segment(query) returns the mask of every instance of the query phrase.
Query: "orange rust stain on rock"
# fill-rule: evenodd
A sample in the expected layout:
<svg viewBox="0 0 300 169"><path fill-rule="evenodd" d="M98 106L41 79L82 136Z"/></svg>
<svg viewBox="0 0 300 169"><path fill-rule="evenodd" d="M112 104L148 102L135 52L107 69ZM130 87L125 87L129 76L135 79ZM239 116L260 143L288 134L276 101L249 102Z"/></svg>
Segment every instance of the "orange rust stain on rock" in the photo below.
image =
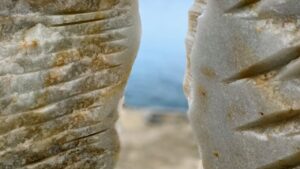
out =
<svg viewBox="0 0 300 169"><path fill-rule="evenodd" d="M261 86L268 84L269 80L275 77L278 73L278 71L273 71L268 73L255 77L254 80L256 84L256 85Z"/></svg>
<svg viewBox="0 0 300 169"><path fill-rule="evenodd" d="M37 48L38 47L38 43L37 40L33 40L29 42L27 41L25 41L21 42L21 48L24 49L30 49Z"/></svg>
<svg viewBox="0 0 300 169"><path fill-rule="evenodd" d="M216 151L214 152L213 153L214 157L219 158L220 157L220 153Z"/></svg>
<svg viewBox="0 0 300 169"><path fill-rule="evenodd" d="M207 96L207 92L205 88L201 85L199 85L198 88L198 94L199 92L200 96L205 97Z"/></svg>
<svg viewBox="0 0 300 169"><path fill-rule="evenodd" d="M206 76L207 77L212 78L216 76L216 75L215 71L211 68L206 66L203 66L201 69L202 74Z"/></svg>
<svg viewBox="0 0 300 169"><path fill-rule="evenodd" d="M228 119L233 120L233 112L232 111L228 111L227 115Z"/></svg>

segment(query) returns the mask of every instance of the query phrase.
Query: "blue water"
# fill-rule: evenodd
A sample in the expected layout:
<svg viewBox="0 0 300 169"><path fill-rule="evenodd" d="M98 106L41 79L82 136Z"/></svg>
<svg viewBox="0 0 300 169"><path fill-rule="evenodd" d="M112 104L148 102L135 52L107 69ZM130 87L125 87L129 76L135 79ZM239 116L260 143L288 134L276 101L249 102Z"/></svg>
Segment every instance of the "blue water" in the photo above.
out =
<svg viewBox="0 0 300 169"><path fill-rule="evenodd" d="M193 0L165 0L140 0L140 9L143 28L143 32L141 44L138 56L133 69L126 92L126 105L133 107L144 107L151 108L185 110L187 109L187 102L183 93L182 86L185 68L185 45L184 43L187 30L187 17L187 12L192 3Z"/></svg>

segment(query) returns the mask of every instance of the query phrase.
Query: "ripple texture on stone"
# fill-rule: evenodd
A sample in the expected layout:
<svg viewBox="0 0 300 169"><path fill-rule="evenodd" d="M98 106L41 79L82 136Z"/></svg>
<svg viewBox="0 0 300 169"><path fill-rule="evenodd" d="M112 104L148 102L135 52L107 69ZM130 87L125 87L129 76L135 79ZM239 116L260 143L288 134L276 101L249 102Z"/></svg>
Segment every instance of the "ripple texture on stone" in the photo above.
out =
<svg viewBox="0 0 300 169"><path fill-rule="evenodd" d="M58 169L62 168L69 169L112 169L116 161L119 149L119 143L114 124L117 119L117 108L129 75L132 64L135 58L139 42L139 18L136 0L14 0L5 0L0 2L0 169Z"/></svg>

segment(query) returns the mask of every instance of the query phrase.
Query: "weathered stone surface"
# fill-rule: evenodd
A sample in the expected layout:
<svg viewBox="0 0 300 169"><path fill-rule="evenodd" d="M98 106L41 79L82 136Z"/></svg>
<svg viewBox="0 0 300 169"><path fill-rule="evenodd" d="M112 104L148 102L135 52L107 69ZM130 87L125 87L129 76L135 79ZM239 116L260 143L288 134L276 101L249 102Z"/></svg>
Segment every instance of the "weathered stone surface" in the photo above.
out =
<svg viewBox="0 0 300 169"><path fill-rule="evenodd" d="M139 42L139 20L137 6L137 0L1 0L0 5L0 169L58 169L62 168L69 169L112 169L118 153L119 145L114 125L117 118L117 106L122 94L135 57Z"/></svg>
<svg viewBox="0 0 300 169"><path fill-rule="evenodd" d="M194 43L197 31L197 26L198 24L197 19L203 12L205 8L206 4L206 0L195 0L195 1L189 12L189 22L188 33L186 39L186 48L187 62L187 66L184 83L184 91L187 97L189 98L192 95L190 94L191 88L191 81L192 77L191 70L191 60L190 62L191 54L192 50L194 46Z"/></svg>
<svg viewBox="0 0 300 169"><path fill-rule="evenodd" d="M300 95L299 90L300 82L299 78L300 34L300 0L209 0L205 10L199 18L196 37L191 48L190 60L191 66L191 81L187 83L191 86L189 94L190 106L190 117L201 146L204 169L293 169L300 168L299 134L300 130Z"/></svg>

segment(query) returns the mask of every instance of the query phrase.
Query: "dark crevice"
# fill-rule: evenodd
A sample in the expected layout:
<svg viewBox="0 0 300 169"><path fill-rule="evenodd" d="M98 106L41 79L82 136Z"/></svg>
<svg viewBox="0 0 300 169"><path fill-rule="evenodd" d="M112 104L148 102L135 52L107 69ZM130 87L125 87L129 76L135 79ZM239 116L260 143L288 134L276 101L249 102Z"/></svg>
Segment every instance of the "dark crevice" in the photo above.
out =
<svg viewBox="0 0 300 169"><path fill-rule="evenodd" d="M258 169L293 169L300 166L300 152L296 153L292 155L288 156L287 157L276 161L270 164L257 168Z"/></svg>
<svg viewBox="0 0 300 169"><path fill-rule="evenodd" d="M225 13L233 13L237 11L242 10L246 8L250 7L256 4L262 0L240 0L240 2L239 2L235 5L226 11Z"/></svg>
<svg viewBox="0 0 300 169"><path fill-rule="evenodd" d="M79 141L83 139L87 139L86 138L101 134L102 133L103 133L109 130L110 129L105 129L91 134L89 134L85 136L80 137L66 142L67 143Z"/></svg>
<svg viewBox="0 0 300 169"><path fill-rule="evenodd" d="M81 24L94 22L101 21L107 18L100 18L98 19L93 19L81 21L66 23L58 24L50 25L53 27L58 27L65 26L76 25Z"/></svg>
<svg viewBox="0 0 300 169"><path fill-rule="evenodd" d="M300 116L300 110L295 110L292 109L284 111L281 112L273 113L264 117L262 117L259 119L253 122L251 122L247 124L237 128L238 131L243 131L254 130L258 129L271 128L275 126L284 125L299 118Z"/></svg>
<svg viewBox="0 0 300 169"><path fill-rule="evenodd" d="M71 140L59 145L56 151L58 153L52 153L48 154L51 156L39 155L34 154L33 156L36 157L35 159L27 161L24 167L26 166L26 167L39 164L40 163L44 162L56 156L58 157L63 155L70 151L72 151L76 149L81 149L82 152L85 149L89 149L88 146L97 142L101 140L99 140L95 139L91 141L87 141L87 139L105 132L109 130L110 129L105 129L100 131L99 131L91 134ZM102 149L102 153L106 152L104 151L106 150ZM86 144L82 145L80 144L81 142ZM71 154L68 154L68 156L72 155L72 152ZM76 156L76 154L73 154L74 155Z"/></svg>
<svg viewBox="0 0 300 169"><path fill-rule="evenodd" d="M229 83L248 78L250 78L269 73L270 72L281 68L287 65L292 61L300 57L300 48L298 45L297 47L293 47L281 50L272 56L266 58L252 65L247 68L242 70L238 73L224 80L224 82Z"/></svg>

